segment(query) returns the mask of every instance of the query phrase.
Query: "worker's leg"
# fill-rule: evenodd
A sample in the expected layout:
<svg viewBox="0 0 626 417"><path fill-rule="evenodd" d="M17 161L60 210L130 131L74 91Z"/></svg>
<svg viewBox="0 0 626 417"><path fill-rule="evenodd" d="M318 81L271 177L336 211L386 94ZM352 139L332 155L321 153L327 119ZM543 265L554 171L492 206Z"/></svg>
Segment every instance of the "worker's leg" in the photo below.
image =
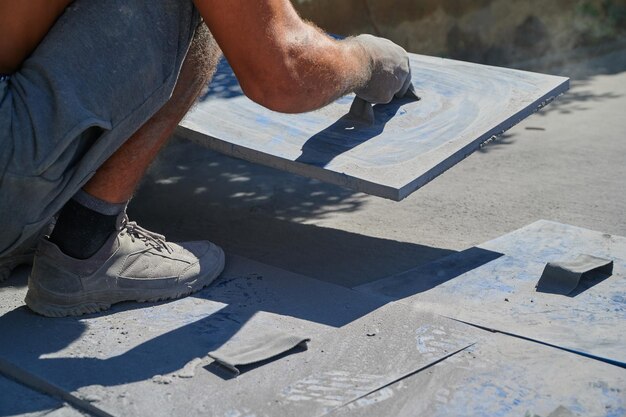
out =
<svg viewBox="0 0 626 417"><path fill-rule="evenodd" d="M76 258L87 259L97 252L115 230L118 214L123 210L148 166L152 162L163 145L173 133L177 125L207 85L215 69L221 52L205 25L201 24L197 30L180 72L176 86L170 99L159 111L134 134L100 167L78 195L64 206L61 211L54 230L50 238L64 253Z"/></svg>
<svg viewBox="0 0 626 417"><path fill-rule="evenodd" d="M96 173L82 189L91 195L108 202L115 203L124 203L129 200L143 174L162 146L173 133L178 124L206 86L214 71L221 52L203 23L197 31L180 73L178 80L171 99L119 149L100 167Z"/></svg>
<svg viewBox="0 0 626 417"><path fill-rule="evenodd" d="M221 249L209 242L190 242L179 244L167 243L164 237L145 230L126 218L125 205L148 166L203 89L214 71L220 51L204 25L198 29L183 65L173 94L169 101L108 159L79 193L62 208L50 239L42 239L29 281L26 303L32 310L47 316L79 315L104 310L114 303L124 301L155 301L180 297L198 290L214 280L224 267L224 255Z"/></svg>
<svg viewBox="0 0 626 417"><path fill-rule="evenodd" d="M37 48L7 80L0 80L0 232L0 256L9 255L45 227L50 220L94 175L101 165L169 101L176 84L180 70L200 20L191 0L157 0L149 2L138 0L75 0L60 17Z"/></svg>
<svg viewBox="0 0 626 417"><path fill-rule="evenodd" d="M60 17L36 49L6 83L0 85L0 229L0 256L11 254L32 236L44 228L50 220L88 181L102 164L167 103L172 95L182 65L200 20L191 0L105 0L101 1L75 0Z"/></svg>
<svg viewBox="0 0 626 417"><path fill-rule="evenodd" d="M95 174L83 188L82 196L89 195L106 203L120 203L121 209L125 206L149 164L155 157L159 150L171 135L179 122L208 83L214 71L221 52L205 25L201 24L198 28L181 69L176 86L169 101L134 134L97 170ZM76 206L76 202L69 202L70 209L63 210L68 214L61 218L55 229L54 240L61 248L75 255L82 253L90 255L100 248L115 227L116 216L104 222L92 221L99 213L87 213L89 220L81 220L70 208ZM34 249L39 233L23 244L23 249L12 255L0 259L0 281L6 279L14 268L22 264L32 263Z"/></svg>
<svg viewBox="0 0 626 417"><path fill-rule="evenodd" d="M59 19L39 46L9 81L0 84L0 247L0 255L11 254L46 224L62 208L57 227L60 232L63 223L80 225L74 229L88 230L87 237L93 238L93 221L78 222L62 214L70 204L83 214L82 219L101 219L113 206L130 195L145 168L197 94L199 87L206 79L189 61L181 78L180 73L200 19L190 0L106 0L100 1L76 0ZM102 310L116 302L135 300L140 301L174 298L196 291L214 280L224 266L224 252L209 242L171 243L129 221L122 212L116 218L109 237L93 256L83 260L70 256L49 239L41 239L29 281L26 303L38 313L57 316L73 315Z"/></svg>

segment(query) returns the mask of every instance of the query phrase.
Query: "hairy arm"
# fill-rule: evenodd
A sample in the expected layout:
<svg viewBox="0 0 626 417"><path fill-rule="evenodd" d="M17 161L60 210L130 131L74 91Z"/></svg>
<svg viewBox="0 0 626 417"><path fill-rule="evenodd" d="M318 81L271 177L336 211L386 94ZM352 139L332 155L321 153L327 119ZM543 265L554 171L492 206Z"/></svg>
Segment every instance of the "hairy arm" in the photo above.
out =
<svg viewBox="0 0 626 417"><path fill-rule="evenodd" d="M322 107L339 97L364 86L371 77L370 58L360 43L349 40L338 41L329 37L314 26L301 20L289 0L193 0L231 65L246 95L258 103L273 110L290 113L304 112Z"/></svg>
<svg viewBox="0 0 626 417"><path fill-rule="evenodd" d="M74 0L0 0L0 74L7 74L17 70L26 57L35 49L64 10Z"/></svg>

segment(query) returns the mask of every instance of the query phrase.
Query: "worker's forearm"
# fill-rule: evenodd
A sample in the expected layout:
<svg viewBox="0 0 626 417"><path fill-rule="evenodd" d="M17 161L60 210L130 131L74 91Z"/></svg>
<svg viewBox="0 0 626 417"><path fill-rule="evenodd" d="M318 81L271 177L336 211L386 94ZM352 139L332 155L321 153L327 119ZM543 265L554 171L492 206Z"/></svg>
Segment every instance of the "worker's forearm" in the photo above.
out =
<svg viewBox="0 0 626 417"><path fill-rule="evenodd" d="M367 53L357 43L333 40L311 24L302 21L288 0L228 0L193 0L232 67L245 94L253 100L273 110L292 113L316 109L367 82L369 69Z"/></svg>
<svg viewBox="0 0 626 417"><path fill-rule="evenodd" d="M301 33L299 38L293 40L288 46L282 78L283 82L274 82L274 89L270 90L272 107L277 111L293 113L308 111L323 107L341 96L354 91L366 84L370 78L371 74L370 57L359 43L349 39L339 41L331 38L314 27L307 25L305 33Z"/></svg>
<svg viewBox="0 0 626 417"><path fill-rule="evenodd" d="M344 94L354 92L362 99L371 103L388 103L395 97L404 97L412 87L412 81L408 54L403 48L386 39L368 35L362 35L342 41L336 41L328 37L311 25L298 33L307 33L303 37L289 43L287 58L282 58L285 63L281 79L286 81L274 83L276 89L269 92L276 96L271 100L274 109L284 112L299 112L311 110L321 107Z"/></svg>
<svg viewBox="0 0 626 417"><path fill-rule="evenodd" d="M232 67L245 94L253 100L264 106L281 112L296 113L317 109L346 93L354 91L362 98L372 103L387 103L395 96L403 96L411 84L408 54L404 49L388 40L368 35L363 35L343 41L334 40L312 25L301 20L289 0L193 0Z"/></svg>

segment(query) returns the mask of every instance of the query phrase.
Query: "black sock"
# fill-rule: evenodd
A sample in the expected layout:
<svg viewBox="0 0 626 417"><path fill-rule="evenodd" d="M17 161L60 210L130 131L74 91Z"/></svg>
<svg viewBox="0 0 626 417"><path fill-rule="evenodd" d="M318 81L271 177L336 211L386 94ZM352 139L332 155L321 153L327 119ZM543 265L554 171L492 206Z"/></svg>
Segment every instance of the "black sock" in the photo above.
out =
<svg viewBox="0 0 626 417"><path fill-rule="evenodd" d="M61 210L55 226L49 240L58 246L62 252L69 256L79 259L88 259L97 252L116 229L116 223L119 213L125 209L126 204L113 204L102 201L81 191L76 197L68 202Z"/></svg>

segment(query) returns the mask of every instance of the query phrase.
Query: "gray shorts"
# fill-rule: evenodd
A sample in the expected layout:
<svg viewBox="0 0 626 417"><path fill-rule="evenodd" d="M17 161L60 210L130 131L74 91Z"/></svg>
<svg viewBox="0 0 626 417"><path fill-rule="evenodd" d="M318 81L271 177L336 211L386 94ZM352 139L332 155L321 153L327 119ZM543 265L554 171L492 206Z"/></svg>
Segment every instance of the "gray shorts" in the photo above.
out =
<svg viewBox="0 0 626 417"><path fill-rule="evenodd" d="M200 19L191 0L159 0L149 1L127 0L77 0L68 8L34 52L8 80L0 80L0 255L6 255L44 227L61 207L88 181L98 167L167 101L172 93L182 64Z"/></svg>

